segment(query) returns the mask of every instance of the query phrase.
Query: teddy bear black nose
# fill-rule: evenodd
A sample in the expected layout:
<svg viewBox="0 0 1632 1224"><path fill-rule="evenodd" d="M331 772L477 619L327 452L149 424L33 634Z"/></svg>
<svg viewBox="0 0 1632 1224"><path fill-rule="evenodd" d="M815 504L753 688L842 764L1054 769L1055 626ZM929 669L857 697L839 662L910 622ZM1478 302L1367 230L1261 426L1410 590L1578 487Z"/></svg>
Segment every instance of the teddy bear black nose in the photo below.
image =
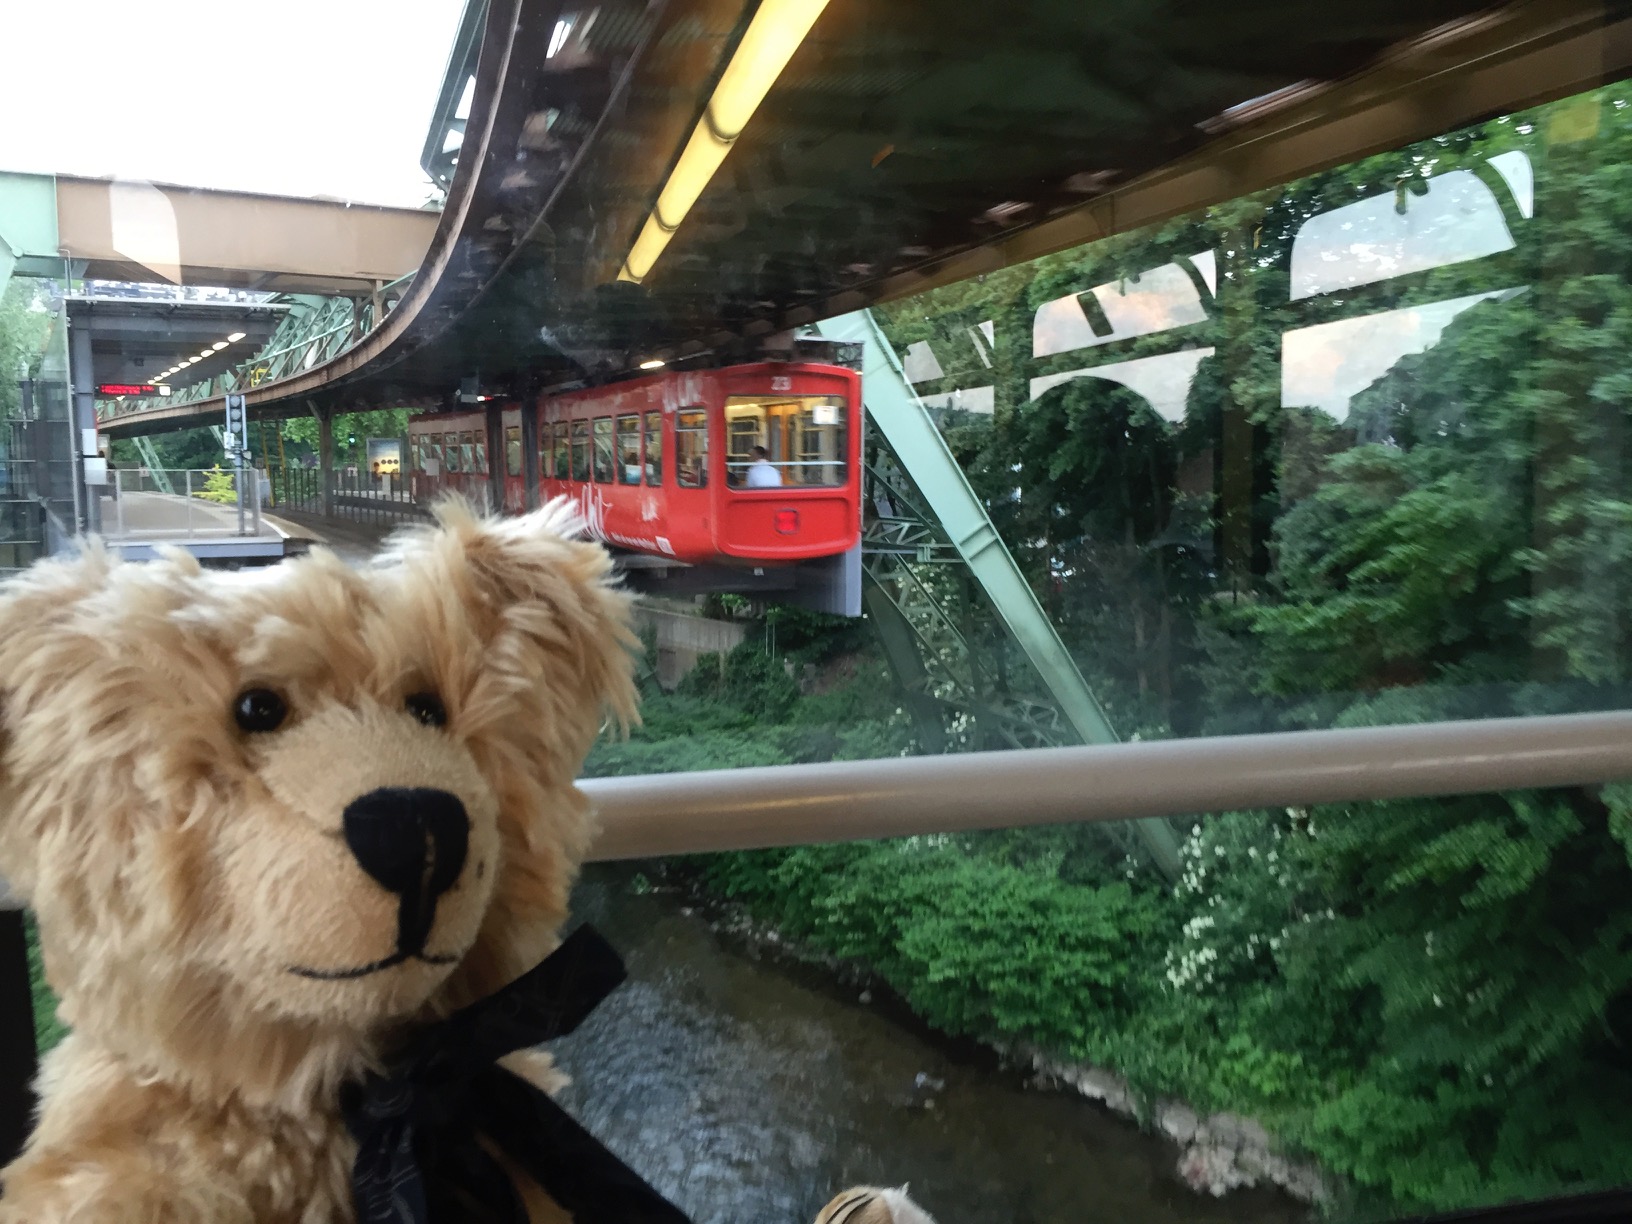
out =
<svg viewBox="0 0 1632 1224"><path fill-rule="evenodd" d="M457 881L467 856L469 821L459 798L442 790L422 788L381 788L362 795L347 806L343 814L343 833L347 845L364 871L389 891L416 902L431 904Z"/></svg>

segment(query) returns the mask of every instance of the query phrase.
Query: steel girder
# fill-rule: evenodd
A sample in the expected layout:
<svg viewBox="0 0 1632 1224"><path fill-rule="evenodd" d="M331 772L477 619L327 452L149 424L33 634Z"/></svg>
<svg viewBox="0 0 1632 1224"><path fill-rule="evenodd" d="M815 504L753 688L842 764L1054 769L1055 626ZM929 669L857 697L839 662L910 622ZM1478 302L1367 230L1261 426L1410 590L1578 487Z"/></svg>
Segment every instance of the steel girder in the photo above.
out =
<svg viewBox="0 0 1632 1224"><path fill-rule="evenodd" d="M125 401L121 415L153 408L196 402L226 393L237 393L302 372L335 357L358 342L382 322L413 279L412 275L382 285L368 297L300 295L280 295L272 300L291 306L263 349L219 376L176 389L172 395L161 398L149 397Z"/></svg>
<svg viewBox="0 0 1632 1224"><path fill-rule="evenodd" d="M863 396L871 431L864 475L867 516L863 539L864 597L928 751L969 750L995 746L1036 747L1118 742L1116 732L958 466L934 422L904 376L893 349L867 309L816 325L821 336L864 346ZM1132 825L1140 845L1164 875L1175 879L1181 870L1177 839L1166 821L1144 820Z"/></svg>

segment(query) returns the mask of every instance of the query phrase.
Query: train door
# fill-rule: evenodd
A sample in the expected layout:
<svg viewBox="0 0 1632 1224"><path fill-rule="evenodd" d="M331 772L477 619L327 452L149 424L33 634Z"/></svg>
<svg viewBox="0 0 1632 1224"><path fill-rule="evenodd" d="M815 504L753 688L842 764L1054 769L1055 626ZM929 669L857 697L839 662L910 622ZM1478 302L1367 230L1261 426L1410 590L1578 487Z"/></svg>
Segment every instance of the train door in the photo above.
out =
<svg viewBox="0 0 1632 1224"><path fill-rule="evenodd" d="M672 472L665 482L666 520L673 546L682 558L711 560L716 552L714 544L715 500L723 480L724 446L711 444L711 436L719 440L718 407L699 395L693 403L678 405L668 416L672 441L670 451Z"/></svg>
<svg viewBox="0 0 1632 1224"><path fill-rule="evenodd" d="M498 481L499 503L506 514L519 514L525 512L528 500L527 496L526 465L520 406L510 406L502 410L500 422L501 434L493 435L502 442L493 448L492 459Z"/></svg>
<svg viewBox="0 0 1632 1224"><path fill-rule="evenodd" d="M505 439L503 430L505 411L502 405L491 402L477 421L485 422L486 462L479 469L487 474L486 489L486 504L489 508L505 506Z"/></svg>

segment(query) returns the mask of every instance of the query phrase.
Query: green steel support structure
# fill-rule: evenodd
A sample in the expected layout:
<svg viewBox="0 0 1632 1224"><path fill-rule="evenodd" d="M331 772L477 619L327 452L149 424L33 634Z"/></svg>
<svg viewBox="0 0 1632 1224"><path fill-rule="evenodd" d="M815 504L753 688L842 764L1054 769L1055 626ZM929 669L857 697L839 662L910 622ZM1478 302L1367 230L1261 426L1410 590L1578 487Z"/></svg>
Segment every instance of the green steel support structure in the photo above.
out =
<svg viewBox="0 0 1632 1224"><path fill-rule="evenodd" d="M171 396L121 401L123 413L202 400L230 392L238 392L292 376L337 356L361 340L384 320L414 278L410 275L382 285L369 297L329 297L313 295L280 295L272 300L290 307L264 348L232 369L217 376L177 388Z"/></svg>
<svg viewBox="0 0 1632 1224"><path fill-rule="evenodd" d="M864 599L898 675L911 694L912 711L921 728L942 726L934 705L953 709L955 736L971 722L974 742L999 740L1017 747L1068 743L1107 744L1119 741L1114 729L912 388L870 311L863 310L816 325L821 337L864 346L863 393L868 419L884 443L868 456L869 520L864 545ZM971 606L978 585L1047 695L1023 696L1024 679L1005 674L1001 648L984 659ZM1181 872L1177 839L1166 821L1144 820L1135 825L1140 843L1158 868L1171 879ZM936 734L926 748L945 742L944 734Z"/></svg>

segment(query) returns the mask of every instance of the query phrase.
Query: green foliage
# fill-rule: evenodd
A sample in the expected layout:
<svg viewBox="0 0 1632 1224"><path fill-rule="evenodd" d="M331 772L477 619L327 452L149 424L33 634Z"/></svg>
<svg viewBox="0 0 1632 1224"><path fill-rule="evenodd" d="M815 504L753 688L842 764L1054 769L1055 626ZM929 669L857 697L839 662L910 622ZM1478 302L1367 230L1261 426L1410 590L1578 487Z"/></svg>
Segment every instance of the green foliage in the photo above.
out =
<svg viewBox="0 0 1632 1224"><path fill-rule="evenodd" d="M827 688L803 696L789 672L794 658L769 654L753 635L730 654L704 656L671 694L647 682L642 701L642 722L625 741L601 740L585 765L585 776L619 776L894 756L907 752L911 742L882 660L868 654L846 655L826 668ZM852 631L848 626L834 626L832 639L824 643L813 634L800 648L807 654L831 659Z"/></svg>
<svg viewBox="0 0 1632 1224"><path fill-rule="evenodd" d="M366 438L406 438L408 431L409 409L383 409L359 413L339 414L332 419L335 466L362 465L366 458L363 452ZM320 442L319 423L315 417L307 415L289 418L280 424L287 455L316 455ZM347 445L350 437L356 437L356 445Z"/></svg>
<svg viewBox="0 0 1632 1224"><path fill-rule="evenodd" d="M993 415L942 414L942 434L1120 732L1149 736L1545 713L1632 705L1632 100L1623 84L1453 133L1187 216L886 306L877 313L896 349L929 342L947 376L924 393L993 384ZM1032 1042L1124 1071L1142 1090L1253 1115L1348 1180L1366 1212L1447 1209L1625 1181L1632 1155L1632 784L1577 791L1422 799L1209 818L1185 841L1185 879L1166 893L1081 830L1034 831L718 857L705 876L793 935L877 969L929 1020L949 1030ZM1331 294L1305 294L1293 281L1292 246L1309 218L1373 197L1404 213L1452 171L1492 188L1512 248ZM1283 398L1282 352L1289 334L1325 322L1477 298L1350 401L1345 420ZM1118 292L1203 250L1214 257L1192 323L1106 339L1102 350L1031 359L1034 319L1045 303ZM1174 352L1205 349L1178 422L1108 378L1076 377L1032 397L1030 378ZM1489 159L1517 151L1534 168L1534 210L1521 213ZM784 726L801 707L771 673L741 672ZM727 666L694 691L712 701L740 681ZM996 325L989 353L970 338L984 321Z"/></svg>
<svg viewBox="0 0 1632 1224"><path fill-rule="evenodd" d="M1044 875L967 855L943 837L855 846L819 847L716 858L708 866L710 881L726 894L748 902L787 932L833 954L867 963L921 1014L949 1033L1018 1037L1086 1057L1103 1031L1126 1022L1132 1007L1123 958L1129 943L1148 933L1158 921L1159 902L1122 881L1097 888L1060 887Z"/></svg>
<svg viewBox="0 0 1632 1224"><path fill-rule="evenodd" d="M167 471L203 471L219 467L224 456L221 442L207 427L155 435L148 439L160 468ZM111 457L120 466L130 468L145 466L145 462L134 441L116 438L112 443Z"/></svg>
<svg viewBox="0 0 1632 1224"><path fill-rule="evenodd" d="M24 277L14 277L5 283L4 292L0 294L0 420L9 419L18 409L18 373L20 365L26 364L32 377L38 375L41 357L53 319L39 300L37 282Z"/></svg>
<svg viewBox="0 0 1632 1224"><path fill-rule="evenodd" d="M31 990L31 1001L37 1052L42 1056L59 1042L67 1030L56 1015L57 1000L46 981L34 917L30 913L26 918L27 948Z"/></svg>
<svg viewBox="0 0 1632 1224"><path fill-rule="evenodd" d="M237 495L233 473L222 470L218 465L211 468L206 476L204 488L195 492L193 496L223 504L237 504Z"/></svg>

